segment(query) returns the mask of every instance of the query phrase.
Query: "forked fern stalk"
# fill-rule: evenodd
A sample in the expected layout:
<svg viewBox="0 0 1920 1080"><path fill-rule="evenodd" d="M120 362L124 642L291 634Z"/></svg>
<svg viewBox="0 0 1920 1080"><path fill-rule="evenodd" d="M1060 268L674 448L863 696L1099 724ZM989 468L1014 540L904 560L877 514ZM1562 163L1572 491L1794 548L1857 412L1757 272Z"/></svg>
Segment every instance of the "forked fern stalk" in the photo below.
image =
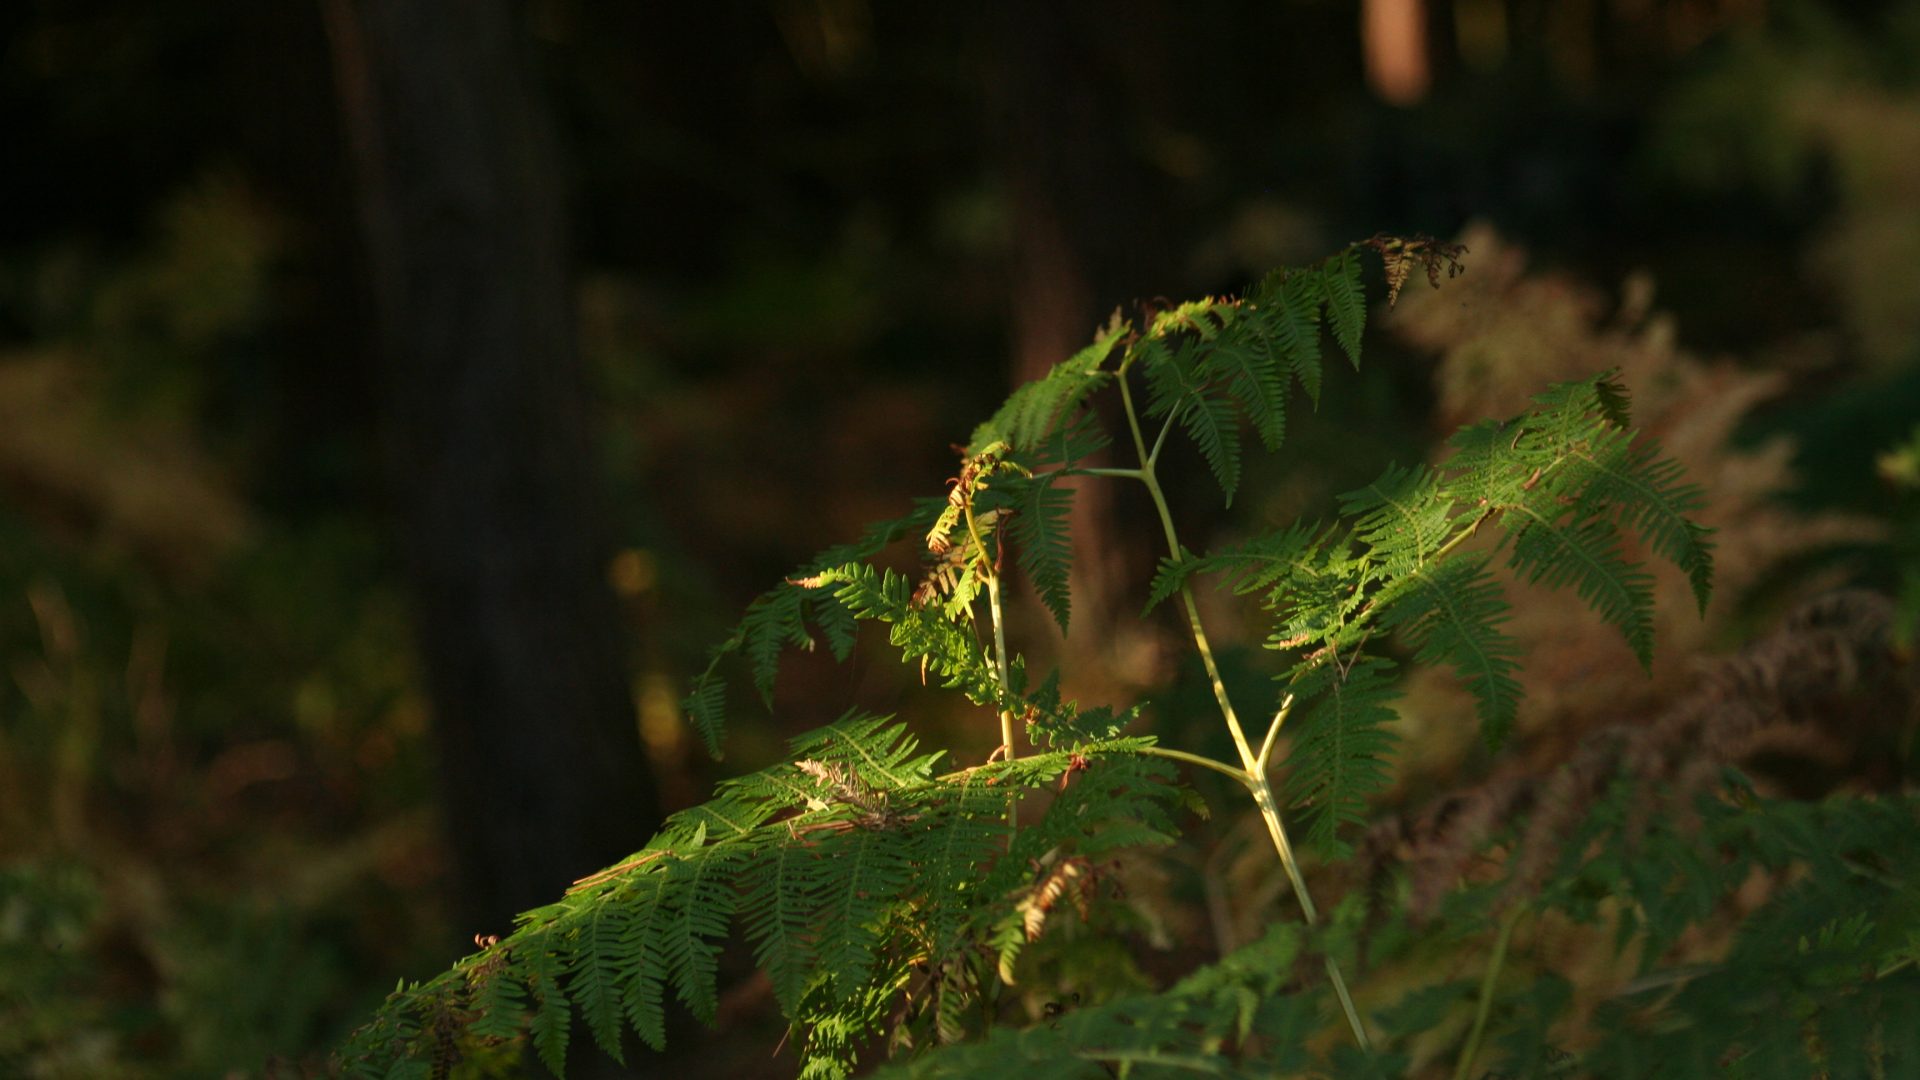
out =
<svg viewBox="0 0 1920 1080"><path fill-rule="evenodd" d="M1209 764L1246 785L1270 836L1306 924L1313 927L1318 921L1318 913L1299 866L1267 776L1268 755L1291 705L1291 694L1277 713L1258 754L1250 746L1229 695L1204 628L1197 602L1185 583L1178 587L1192 636L1223 719L1241 759L1240 770L1218 761ZM1157 475L1157 453L1174 418L1171 414L1152 451L1147 449L1127 379L1136 354L1130 353L1119 367L1118 378L1125 417L1141 465L1134 475L1147 489L1167 540L1169 566L1180 566L1184 549L1179 540L1174 520ZM1350 1029L1361 1049L1370 1049L1371 1042L1337 961L1327 956L1324 965Z"/></svg>
<svg viewBox="0 0 1920 1080"><path fill-rule="evenodd" d="M1498 744L1518 713L1517 645L1502 629L1508 606L1491 568L1499 556L1527 583L1571 587L1651 661L1651 577L1626 554L1630 534L1686 572L1702 605L1712 570L1706 531L1686 517L1701 501L1672 463L1628 428L1625 391L1606 375L1550 387L1526 413L1465 428L1446 464L1393 467L1341 500L1332 524L1296 524L1208 554L1184 548L1161 479L1161 454L1176 433L1192 441L1229 502L1241 484L1245 435L1278 451L1297 389L1318 404L1324 335L1357 367L1366 313L1358 257L1367 248L1384 255L1394 291L1415 267L1452 274L1459 249L1427 241L1375 238L1310 268L1274 273L1239 297L1186 303L1135 322L1116 315L1088 347L1017 391L973 433L945 492L819 556L756 600L695 681L686 703L690 721L716 755L724 745L729 669L739 665L770 708L782 653L824 643L841 662L852 656L860 623L882 624L903 662L997 723L1000 747L982 763L945 766L899 723L855 713L793 741L786 761L722 784L714 800L678 813L637 853L521 919L515 931L427 983L403 986L340 1053L356 1075L434 1075L454 1059L507 1061L524 1044L559 1072L577 1015L597 1045L618 1058L627 1032L658 1048L668 988L699 1019L715 1018L720 945L743 932L790 1025L804 1076L844 1076L882 1046L942 1076L938 1046L1006 1035L998 984L1044 984L1046 964L1027 948L1064 922L1100 918L1116 853L1174 842L1181 806L1201 808L1175 780L1177 763L1226 774L1248 790L1305 921L1169 990L1163 1014L1100 1006L1062 1028L1086 1035L1067 1058L1103 1073L1213 1067L1235 1048L1299 1054L1322 1021L1310 994L1287 996L1282 1028L1258 1027L1250 1005L1290 991L1294 958L1316 952L1360 1053L1376 1043L1334 957L1341 919L1323 917L1309 890L1283 810L1309 845L1337 857L1387 777L1396 658L1451 668L1474 695L1487 741ZM1071 620L1069 526L1074 476L1142 483L1167 545L1146 609L1177 595L1238 762L1221 761L1129 732L1141 710L1084 709L1060 696L1058 671L1037 679L1009 642L1007 574L1017 569L1064 634ZM1207 574L1265 609L1276 687L1270 721L1255 747L1230 697L1192 587ZM1089 400L1117 393L1136 466L1084 466L1109 441ZM922 551L917 577L879 566L882 549L911 537ZM1505 531L1496 547L1467 543L1494 522Z"/></svg>

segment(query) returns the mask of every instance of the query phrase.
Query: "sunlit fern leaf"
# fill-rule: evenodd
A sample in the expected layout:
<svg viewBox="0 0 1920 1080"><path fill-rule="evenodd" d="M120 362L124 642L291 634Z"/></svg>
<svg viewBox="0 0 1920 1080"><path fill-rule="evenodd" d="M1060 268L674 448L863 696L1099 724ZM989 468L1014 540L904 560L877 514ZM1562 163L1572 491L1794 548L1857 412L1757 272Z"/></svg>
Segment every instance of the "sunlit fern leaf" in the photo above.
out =
<svg viewBox="0 0 1920 1080"><path fill-rule="evenodd" d="M739 865L733 848L714 848L701 858L674 860L667 867L676 899L664 918L665 925L659 935L658 962L670 974L679 998L698 1020L711 1024L717 1012L716 982L720 947L716 942L725 940L738 898L731 879Z"/></svg>
<svg viewBox="0 0 1920 1080"><path fill-rule="evenodd" d="M1327 316L1336 340L1356 370L1360 366L1362 334L1366 318L1366 303L1359 261L1350 251L1324 264L1318 273L1327 300Z"/></svg>
<svg viewBox="0 0 1920 1080"><path fill-rule="evenodd" d="M1317 273L1271 274L1255 293L1253 318L1261 329L1262 342L1271 363L1297 381L1315 407L1319 404L1322 381L1321 333L1322 289Z"/></svg>
<svg viewBox="0 0 1920 1080"><path fill-rule="evenodd" d="M822 727L797 735L788 741L790 754L797 759L809 758L851 766L866 786L884 790L904 788L931 779L933 766L944 756L943 752L920 753L918 740L902 725L889 716L866 713L855 710Z"/></svg>
<svg viewBox="0 0 1920 1080"><path fill-rule="evenodd" d="M1232 399L1209 381L1200 364L1205 351L1199 342L1191 339L1175 349L1167 349L1157 339L1141 352L1149 394L1148 416L1171 419L1196 443L1230 505L1241 475L1241 450L1239 425Z"/></svg>
<svg viewBox="0 0 1920 1080"><path fill-rule="evenodd" d="M544 932L526 944L525 967L529 976L529 985L537 1005L531 1025L532 1039L537 1054L544 1065L556 1075L563 1074L570 1039L571 1011L569 1000L561 989L562 959L552 950L554 944Z"/></svg>
<svg viewBox="0 0 1920 1080"><path fill-rule="evenodd" d="M1030 478L1009 478L1005 482L1017 508L1009 523L1020 567L1065 635L1068 629L1071 603L1070 588L1071 547L1069 529L1073 490L1054 482L1055 474L1043 474Z"/></svg>
<svg viewBox="0 0 1920 1080"><path fill-rule="evenodd" d="M734 653L745 653L754 685L769 709L781 654L790 646L809 650L815 643L808 624L820 628L837 660L849 660L858 637L855 616L830 593L809 592L798 584L824 569L867 559L906 535L921 535L948 504L946 498L922 498L903 516L869 526L856 541L829 548L814 557L779 584L750 603L739 625L710 653L708 665L696 679L682 707L711 755L721 759L725 728L723 659Z"/></svg>
<svg viewBox="0 0 1920 1080"><path fill-rule="evenodd" d="M1201 377L1223 384L1228 395L1238 403L1268 451L1277 451L1283 442L1286 429L1286 396L1288 384L1285 372L1261 337L1262 323L1250 318L1236 321L1216 343L1201 365Z"/></svg>
<svg viewBox="0 0 1920 1080"><path fill-rule="evenodd" d="M1184 302L1156 313L1149 325L1148 333L1155 337L1162 337L1185 331L1194 333L1203 341L1212 341L1224 326L1231 322L1235 313L1232 303L1209 299Z"/></svg>
<svg viewBox="0 0 1920 1080"><path fill-rule="evenodd" d="M1339 495L1342 512L1353 518L1352 536L1369 547L1377 559L1396 575L1408 573L1440 547L1450 535L1454 500L1442 490L1437 473L1423 466L1403 467L1390 465L1382 475L1363 488Z"/></svg>
<svg viewBox="0 0 1920 1080"><path fill-rule="evenodd" d="M673 899L680 892L671 864L659 867L649 867L623 881L606 902L628 908L632 912L623 932L623 949L632 961L623 972L622 1003L627 1024L655 1051L665 1049L664 997L667 974L666 950Z"/></svg>
<svg viewBox="0 0 1920 1080"><path fill-rule="evenodd" d="M914 870L905 857L908 849L898 837L880 828L858 825L843 832L829 833L821 843L823 862L829 870L820 891L825 901L814 943L819 965L830 974L841 994L854 994L867 984L886 933L884 923L889 903L905 893Z"/></svg>
<svg viewBox="0 0 1920 1080"><path fill-rule="evenodd" d="M1315 525L1297 523L1287 528L1258 536L1246 542L1197 557L1189 554L1178 564L1165 559L1152 585L1148 610L1176 592L1196 574L1221 574L1222 584L1231 588L1236 595L1286 590L1297 577L1319 575L1323 553L1333 534Z"/></svg>
<svg viewBox="0 0 1920 1080"><path fill-rule="evenodd" d="M1619 378L1617 369L1600 374L1593 379L1596 406L1603 417L1613 425L1623 430L1631 429L1631 398L1629 390Z"/></svg>
<svg viewBox="0 0 1920 1080"><path fill-rule="evenodd" d="M1518 668L1519 646L1500 626L1509 618L1509 607L1497 583L1488 572L1485 555L1459 556L1422 567L1393 587L1391 598L1382 597L1381 624L1394 631L1416 650L1416 663L1451 666L1475 697L1486 741L1497 748L1515 721L1522 689L1514 676Z"/></svg>
<svg viewBox="0 0 1920 1080"><path fill-rule="evenodd" d="M1151 583L1148 598L1142 612L1143 616L1151 613L1154 609L1180 591L1192 577L1203 571L1201 560L1190 552L1183 550L1183 558L1163 557Z"/></svg>
<svg viewBox="0 0 1920 1080"><path fill-rule="evenodd" d="M1298 702L1294 715L1295 741L1287 760L1287 791L1291 803L1306 810L1306 842L1331 855L1346 857L1352 849L1339 835L1341 828L1365 822L1369 798L1385 788L1388 778L1386 760L1396 740L1387 727L1395 717L1391 704L1399 691L1391 678L1392 662L1363 655L1344 667L1334 659L1311 663L1289 685Z"/></svg>
<svg viewBox="0 0 1920 1080"><path fill-rule="evenodd" d="M624 926L631 913L620 905L595 905L578 930L578 940L571 943L571 970L568 988L569 996L578 1007L596 1044L617 1061L624 1061L621 1045L621 995L619 974L623 962L630 962Z"/></svg>
<svg viewBox="0 0 1920 1080"><path fill-rule="evenodd" d="M959 689L978 704L997 703L1002 694L992 661L970 629L912 602L913 582L889 570L881 571L864 564L852 564L817 576L819 587L828 589L858 617L890 624L889 640L909 662L925 661L927 671L941 678L943 686Z"/></svg>
<svg viewBox="0 0 1920 1080"><path fill-rule="evenodd" d="M1304 655L1328 649L1337 651L1361 647L1373 628L1367 616L1381 572L1369 552L1349 553L1344 539L1314 552L1314 561L1289 580L1274 584L1262 603L1274 617L1266 648L1282 651L1294 650Z"/></svg>
<svg viewBox="0 0 1920 1080"><path fill-rule="evenodd" d="M1535 500L1512 509L1506 520L1515 537L1510 562L1527 583L1552 588L1572 586L1579 597L1606 621L1617 628L1644 668L1652 665L1652 575L1622 558L1619 532L1607 520L1591 518L1556 521L1560 508Z"/></svg>
<svg viewBox="0 0 1920 1080"><path fill-rule="evenodd" d="M1551 463L1551 455L1522 455L1518 445L1522 432L1520 419L1507 421L1489 419L1460 428L1447 442L1453 453L1441 467L1448 491L1460 502L1468 506L1500 505L1517 501L1524 494L1519 486L1526 482L1535 466Z"/></svg>
<svg viewBox="0 0 1920 1080"><path fill-rule="evenodd" d="M789 1016L796 1012L813 966L813 930L821 899L814 891L818 881L815 853L800 843L777 846L756 861L740 908L748 937L753 942L757 963L768 975L777 999Z"/></svg>
<svg viewBox="0 0 1920 1080"><path fill-rule="evenodd" d="M993 416L976 428L969 442L968 455L976 455L995 442L1003 442L1021 451L1034 449L1069 420L1084 398L1112 376L1101 367L1126 332L1125 324L1115 323L1073 357L1053 367L1047 374L1018 388Z"/></svg>
<svg viewBox="0 0 1920 1080"><path fill-rule="evenodd" d="M965 897L978 886L980 871L991 863L1006 835L1003 818L1007 797L1005 792L964 777L946 797L930 802L916 826L925 832L926 841L917 847L922 856L914 875L915 890L925 901L918 923L926 935L929 955L936 960L949 956L970 916L966 905L950 901Z"/></svg>

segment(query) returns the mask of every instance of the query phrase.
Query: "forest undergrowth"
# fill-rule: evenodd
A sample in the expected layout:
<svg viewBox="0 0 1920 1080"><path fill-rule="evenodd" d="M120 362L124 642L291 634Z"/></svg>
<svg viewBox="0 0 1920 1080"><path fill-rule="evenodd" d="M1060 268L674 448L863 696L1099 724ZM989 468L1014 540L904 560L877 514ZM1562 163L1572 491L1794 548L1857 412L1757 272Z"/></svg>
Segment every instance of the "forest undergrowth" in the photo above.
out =
<svg viewBox="0 0 1920 1080"><path fill-rule="evenodd" d="M717 756L744 683L773 710L782 660L792 651L893 652L929 687L966 699L999 745L984 761L959 761L898 721L857 711L793 740L785 761L728 781L621 862L592 874L436 978L403 985L337 1055L345 1072L369 1076L517 1075L529 1054L558 1074L584 1039L621 1061L664 1047L674 1009L711 1024L719 1013L722 948L744 939L786 1019L801 1075L980 1076L1034 1063L1059 1076L1900 1076L1920 1067L1920 808L1907 783L1917 693L1889 600L1859 591L1813 599L1738 653L1687 672L1661 661L1708 640L1713 589L1747 585L1776 557L1865 527L1833 518L1791 534L1762 532L1779 453L1725 451L1722 435L1763 390L1751 380L1677 356L1655 326L1598 331L1578 307L1541 320L1509 259L1457 281L1462 245L1377 235L1310 267L1275 272L1241 294L1114 315L1087 348L1019 390L971 434L945 491L798 568L753 602L687 696L688 721ZM1441 410L1457 428L1434 461L1387 466L1331 508L1202 552L1185 546L1166 471L1170 445L1190 443L1226 504L1243 492L1251 451L1282 452L1292 420L1360 362L1368 311L1361 260L1378 257L1399 332L1443 352ZM1139 485L1164 553L1143 607L1180 623L1205 676L1216 739L1177 746L1146 720L1148 705L1081 707L1017 647L1009 608L1033 601L1066 633L1073 624L1070 513L1077 484ZM1152 912L1121 888L1139 864L1175 860L1212 812L1246 816L1208 878L1221 956L1155 988L1111 975L1115 941L1152 938ZM1223 672L1202 589L1225 590L1262 629L1269 689L1255 698ZM1514 394L1516 357L1487 344L1544 326L1567 335L1530 391ZM1745 480L1710 508L1699 475ZM1639 690L1604 666L1608 648L1629 656ZM1569 734L1552 726L1577 713L1603 718Z"/></svg>

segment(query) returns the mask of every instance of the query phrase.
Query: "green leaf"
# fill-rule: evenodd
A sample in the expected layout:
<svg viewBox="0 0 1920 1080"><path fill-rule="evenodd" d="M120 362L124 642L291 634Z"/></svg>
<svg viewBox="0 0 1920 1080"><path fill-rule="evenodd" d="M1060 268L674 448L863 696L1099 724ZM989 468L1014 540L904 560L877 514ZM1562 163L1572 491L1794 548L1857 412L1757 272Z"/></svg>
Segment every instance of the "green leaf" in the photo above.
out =
<svg viewBox="0 0 1920 1080"><path fill-rule="evenodd" d="M624 1063L621 1041L621 992L618 966L623 952L624 925L630 914L622 906L595 905L586 918L572 959L573 965L569 988L597 1045L617 1061Z"/></svg>
<svg viewBox="0 0 1920 1080"><path fill-rule="evenodd" d="M540 1059L552 1073L562 1076L570 1038L571 1007L559 984L564 962L550 948L548 941L537 939L530 943L525 963L529 976L529 984L537 1004L531 1027L533 1044Z"/></svg>
<svg viewBox="0 0 1920 1080"><path fill-rule="evenodd" d="M1006 482L1017 509L1009 523L1021 570L1028 578L1065 635L1068 628L1070 613L1070 572L1071 550L1069 523L1073 491L1054 482L1060 474L1046 473L1030 478L1016 478Z"/></svg>
<svg viewBox="0 0 1920 1080"><path fill-rule="evenodd" d="M973 432L966 454L973 457L995 442L1004 442L1018 451L1029 451L1041 445L1058 430L1071 423L1073 415L1086 396L1113 376L1102 368L1111 352L1130 330L1125 323L1117 321L1098 335L1092 344L1050 370L1046 376L1020 386L996 412Z"/></svg>
<svg viewBox="0 0 1920 1080"><path fill-rule="evenodd" d="M1554 589L1571 585L1582 600L1618 629L1644 668L1650 668L1652 660L1652 575L1621 557L1619 532L1602 518L1559 522L1549 515L1559 508L1541 509L1537 503L1516 507L1513 526L1515 539L1510 563L1528 583Z"/></svg>
<svg viewBox="0 0 1920 1080"><path fill-rule="evenodd" d="M1360 365L1362 333L1366 319L1366 303L1358 261L1350 251L1342 254L1324 266L1319 275L1325 291L1328 319L1336 340L1357 371Z"/></svg>
<svg viewBox="0 0 1920 1080"><path fill-rule="evenodd" d="M1398 633L1415 651L1416 663L1450 665L1475 696L1482 723L1482 734L1490 746L1500 746L1515 720L1522 689L1514 676L1518 668L1518 644L1500 629L1510 611L1498 585L1488 572L1485 555L1454 556L1437 564L1422 566L1396 586L1380 615L1381 624Z"/></svg>
<svg viewBox="0 0 1920 1080"><path fill-rule="evenodd" d="M1350 857L1352 847L1339 838L1340 827L1365 823L1369 798L1385 788L1388 778L1386 759L1396 740L1387 727L1396 717L1391 705L1398 692L1390 677L1392 662L1362 655L1345 666L1331 659L1304 665L1289 683L1295 698L1296 740L1287 759L1287 792L1293 805L1306 809L1308 843L1336 857Z"/></svg>

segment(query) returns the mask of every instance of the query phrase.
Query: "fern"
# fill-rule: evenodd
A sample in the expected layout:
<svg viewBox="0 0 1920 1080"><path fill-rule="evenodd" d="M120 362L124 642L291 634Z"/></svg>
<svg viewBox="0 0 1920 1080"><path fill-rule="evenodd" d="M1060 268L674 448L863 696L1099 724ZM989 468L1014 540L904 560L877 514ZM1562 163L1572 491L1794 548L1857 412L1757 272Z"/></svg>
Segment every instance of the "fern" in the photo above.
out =
<svg viewBox="0 0 1920 1080"><path fill-rule="evenodd" d="M1328 320L1336 340L1357 371L1361 358L1361 335L1365 320L1365 299L1361 284L1359 263L1350 252L1342 255L1321 270L1319 278L1326 297Z"/></svg>
<svg viewBox="0 0 1920 1080"><path fill-rule="evenodd" d="M1396 591L1385 599L1381 624L1415 649L1416 663L1451 666L1476 698L1486 740L1495 747L1502 742L1516 719L1522 689L1514 677L1519 667L1517 643L1500 629L1509 613L1499 587L1488 572L1486 557L1470 555L1418 568L1401 580Z"/></svg>
<svg viewBox="0 0 1920 1080"><path fill-rule="evenodd" d="M1047 1062L1063 1075L1325 1068L1350 1076L1393 1076L1408 1060L1391 1047L1374 1054L1342 969L1357 962L1357 915L1345 907L1322 922L1293 855L1283 814L1300 816L1308 843L1338 857L1386 780L1394 749L1395 641L1418 664L1449 666L1475 695L1487 739L1497 743L1519 711L1518 646L1503 630L1509 607L1491 572L1500 549L1467 543L1498 518L1509 563L1526 583L1571 587L1651 657L1651 578L1625 555L1629 535L1685 570L1703 604L1712 567L1708 534L1688 517L1701 503L1676 466L1628 430L1625 391L1606 376L1549 388L1524 415L1464 429L1447 463L1388 468L1371 484L1342 496L1330 524L1293 524L1210 554L1182 548L1157 470L1162 448L1176 430L1195 444L1229 504L1242 484L1247 431L1270 451L1284 444L1295 387L1315 406L1323 393L1322 329L1357 367L1366 312L1358 255L1368 247L1386 257L1391 300L1415 264L1453 269L1451 246L1376 237L1313 267L1272 274L1242 295L1170 306L1137 324L1116 315L1087 348L1016 392L975 431L943 493L813 559L752 602L688 689L688 720L716 756L724 743L730 675L741 674L772 709L786 652L826 647L841 662L853 655L862 624L881 625L901 660L999 726L999 749L984 763L938 772L943 757L887 718L854 712L791 741L785 761L722 783L709 801L676 813L633 857L582 879L558 902L522 915L515 930L427 983L405 986L341 1049L341 1065L356 1076L446 1072L453 1057L529 1047L555 1073L565 1068L576 1018L593 1043L618 1059L629 1031L656 1050L664 1044L668 996L705 1022L717 1015L719 952L734 934L745 939L790 1024L805 1076L847 1076L886 1031L895 1047L962 1043L906 1063L909 1076ZM1095 910L1121 854L1174 844L1184 813L1206 808L1174 781L1176 762L1223 772L1245 787L1273 839L1304 919L1163 992L1073 1010L1052 1025L1015 1032L993 1022L994 1001L1039 963L1031 949ZM1140 708L1085 708L1061 696L1059 671L1032 681L1003 613L1008 556L1064 633L1071 618L1071 486L1104 477L1143 483L1169 542L1146 607L1178 595L1239 761L1217 761L1126 733ZM1258 751L1240 722L1189 589L1205 574L1260 604L1281 675L1281 704ZM1292 972L1297 957L1318 956L1358 1047L1309 1053L1325 1000ZM1137 465L1099 469L1081 464L1109 441L1091 399L1116 390ZM1390 1040L1464 1000L1458 987L1442 987L1381 1014ZM1644 903L1665 931L1698 915L1699 906L1662 908L1650 883ZM885 549L911 539L922 568L903 574ZM1284 745L1277 795L1269 756Z"/></svg>
<svg viewBox="0 0 1920 1080"><path fill-rule="evenodd" d="M1073 492L1052 482L1061 474L1056 472L1014 482L1010 495L1015 510L1009 522L1020 566L1064 635L1068 629L1071 606L1069 591L1071 550L1067 530Z"/></svg>
<svg viewBox="0 0 1920 1080"><path fill-rule="evenodd" d="M1386 760L1395 739L1387 727L1395 715L1390 703L1398 694L1390 676L1393 666L1388 660L1361 656L1346 666L1332 660L1310 666L1293 680L1293 693L1308 706L1302 718L1302 729L1287 760L1287 791L1294 804L1308 809L1308 842L1331 854L1345 856L1352 852L1337 833L1342 824L1357 824L1365 820L1368 798L1386 785Z"/></svg>

